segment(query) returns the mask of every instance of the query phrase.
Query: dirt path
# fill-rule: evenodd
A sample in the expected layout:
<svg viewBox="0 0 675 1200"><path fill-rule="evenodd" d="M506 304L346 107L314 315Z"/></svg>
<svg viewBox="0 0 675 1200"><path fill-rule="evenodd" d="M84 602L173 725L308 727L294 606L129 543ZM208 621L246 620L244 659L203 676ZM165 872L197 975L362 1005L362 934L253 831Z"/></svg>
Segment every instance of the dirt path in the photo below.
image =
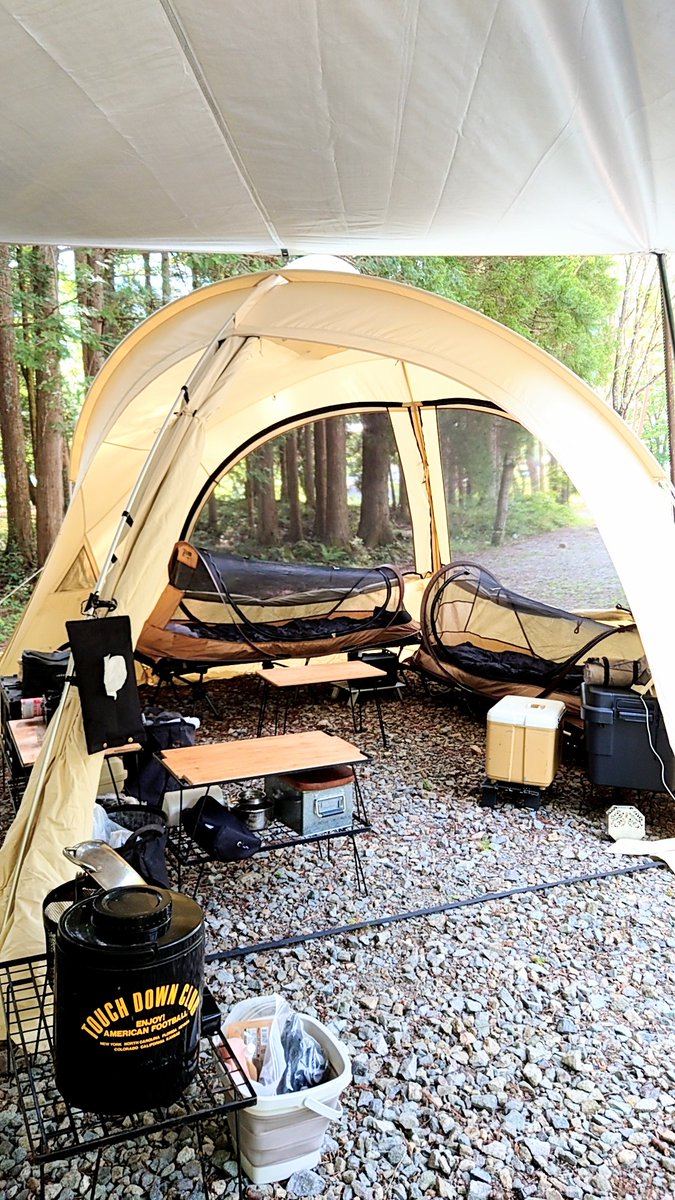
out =
<svg viewBox="0 0 675 1200"><path fill-rule="evenodd" d="M480 563L492 571L500 582L529 597L573 608L590 608L613 607L618 603L626 604L625 596L613 565L598 531L594 528L574 527L510 541L498 548L490 547L481 552Z"/></svg>

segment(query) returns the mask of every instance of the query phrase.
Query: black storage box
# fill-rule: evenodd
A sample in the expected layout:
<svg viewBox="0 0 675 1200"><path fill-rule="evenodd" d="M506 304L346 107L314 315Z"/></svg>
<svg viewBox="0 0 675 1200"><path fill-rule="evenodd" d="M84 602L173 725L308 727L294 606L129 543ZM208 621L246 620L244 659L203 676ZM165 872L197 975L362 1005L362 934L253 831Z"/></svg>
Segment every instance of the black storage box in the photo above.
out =
<svg viewBox="0 0 675 1200"><path fill-rule="evenodd" d="M4 726L10 720L21 719L22 684L17 675L12 676L0 676L0 715Z"/></svg>
<svg viewBox="0 0 675 1200"><path fill-rule="evenodd" d="M673 756L658 702L653 698L643 700L639 694L629 689L607 688L583 683L581 715L585 723L585 735L588 774L592 782L600 785L664 793L663 774L669 785L673 774ZM665 771L656 755L663 760ZM650 737L656 752L651 750Z"/></svg>
<svg viewBox="0 0 675 1200"><path fill-rule="evenodd" d="M22 655L22 685L24 698L36 698L63 691L70 654L68 648L51 652L45 651L25 650Z"/></svg>
<svg viewBox="0 0 675 1200"><path fill-rule="evenodd" d="M375 687L379 689L396 688L398 681L399 656L392 651L379 649L363 650L357 650L348 651L347 658L352 661L356 660L361 661L386 672L385 676L379 677L372 677L351 681L352 690L368 690Z"/></svg>

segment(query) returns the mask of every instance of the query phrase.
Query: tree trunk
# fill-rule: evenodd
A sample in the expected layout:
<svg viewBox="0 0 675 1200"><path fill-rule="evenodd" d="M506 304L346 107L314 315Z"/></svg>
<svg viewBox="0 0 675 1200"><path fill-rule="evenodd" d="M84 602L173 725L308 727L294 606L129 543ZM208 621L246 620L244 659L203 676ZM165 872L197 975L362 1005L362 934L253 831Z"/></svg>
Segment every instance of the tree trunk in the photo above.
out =
<svg viewBox="0 0 675 1200"><path fill-rule="evenodd" d="M343 416L335 416L326 423L326 540L328 545L339 547L347 546L350 538L347 489L346 440L346 424Z"/></svg>
<svg viewBox="0 0 675 1200"><path fill-rule="evenodd" d="M104 293L101 256L103 252L99 250L89 250L77 248L75 252L75 272L80 321L83 368L87 387L103 365L105 356L102 344Z"/></svg>
<svg viewBox="0 0 675 1200"><path fill-rule="evenodd" d="M303 535L299 489L297 432L294 430L287 435L285 445L285 471L289 517L288 539L292 542L302 541Z"/></svg>
<svg viewBox="0 0 675 1200"><path fill-rule="evenodd" d="M218 513L218 509L216 501L215 493L213 490L209 495L207 504L208 524L211 530L217 530L219 524Z"/></svg>
<svg viewBox="0 0 675 1200"><path fill-rule="evenodd" d="M38 562L41 566L45 561L61 525L64 511L64 493L62 469L63 457L63 413L59 365L58 322L57 249L51 246L39 246L34 248L35 335L34 342L39 365L36 374L36 417L34 455L37 489L36 521Z"/></svg>
<svg viewBox="0 0 675 1200"><path fill-rule="evenodd" d="M314 464L314 439L312 426L308 424L302 430L302 468L304 489L307 505L314 510L316 500Z"/></svg>
<svg viewBox="0 0 675 1200"><path fill-rule="evenodd" d="M326 534L326 502L327 490L326 467L326 421L321 420L314 423L314 472L315 494L315 511L313 532L315 537L322 541Z"/></svg>
<svg viewBox="0 0 675 1200"><path fill-rule="evenodd" d="M257 453L258 538L261 545L268 545L276 543L279 539L279 531L274 482L274 447L272 442L268 440Z"/></svg>
<svg viewBox="0 0 675 1200"><path fill-rule="evenodd" d="M152 270L150 252L144 252L142 256L144 268L144 295L146 311L148 316L156 306L152 285Z"/></svg>
<svg viewBox="0 0 675 1200"><path fill-rule="evenodd" d="M0 245L0 431L5 482L7 514L7 534L6 553L17 553L27 566L33 559L31 507L26 466L26 447L16 365L16 346L9 246Z"/></svg>
<svg viewBox="0 0 675 1200"><path fill-rule="evenodd" d="M541 483L540 460L537 452L540 444L534 441L529 448L526 459L532 495L541 492Z"/></svg>
<svg viewBox="0 0 675 1200"><path fill-rule="evenodd" d="M498 546L502 544L505 533L509 507L511 487L515 468L515 459L511 453L505 452L503 459L495 519L491 541L492 546Z"/></svg>
<svg viewBox="0 0 675 1200"><path fill-rule="evenodd" d="M246 460L245 493L248 537L253 537L255 534L256 523L255 519L256 501L255 466L255 462L254 455L249 455Z"/></svg>
<svg viewBox="0 0 675 1200"><path fill-rule="evenodd" d="M36 438L36 421L35 417L36 407L36 368L34 364L36 356L33 345L34 313L33 315L34 299L32 276L32 251L29 246L18 247L18 267L21 304L21 321L24 345L30 352L30 364L24 356L21 366L21 371L27 395L31 447L34 446ZM29 482L32 503L36 503L35 490Z"/></svg>
<svg viewBox="0 0 675 1200"><path fill-rule="evenodd" d="M104 357L121 341L122 334L119 328L115 291L115 251L110 249L103 249L100 253L100 271L103 289L101 340Z"/></svg>
<svg viewBox="0 0 675 1200"><path fill-rule="evenodd" d="M165 305L171 301L170 253L166 251L162 251L161 256L161 271L162 293L162 304Z"/></svg>
<svg viewBox="0 0 675 1200"><path fill-rule="evenodd" d="M390 459L390 423L386 413L369 413L363 415L361 505L358 535L366 546L371 548L389 543L392 539L388 495L388 483Z"/></svg>

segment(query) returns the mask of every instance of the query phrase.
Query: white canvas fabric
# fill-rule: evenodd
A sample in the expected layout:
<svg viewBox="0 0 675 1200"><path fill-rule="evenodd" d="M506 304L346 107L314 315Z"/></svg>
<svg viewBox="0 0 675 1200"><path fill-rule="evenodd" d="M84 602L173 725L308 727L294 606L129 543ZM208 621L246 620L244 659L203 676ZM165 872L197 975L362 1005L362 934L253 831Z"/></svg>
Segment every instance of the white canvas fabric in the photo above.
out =
<svg viewBox="0 0 675 1200"><path fill-rule="evenodd" d="M674 88L675 8L666 0L344 0L120 0L0 1L0 240L94 246L281 252L500 254L620 253L675 246Z"/></svg>
<svg viewBox="0 0 675 1200"><path fill-rule="evenodd" d="M606 543L635 616L671 739L675 742L675 645L671 636L671 598L675 591L675 525L669 487L661 467L622 421L576 376L516 333L456 304L402 285L352 274L293 270L236 278L192 294L153 315L115 350L94 383L77 427L73 456L76 478L73 502L27 611L0 663L0 673L13 674L24 648L50 649L65 641L64 619L77 616L89 589L83 562L99 575L101 595L117 599L117 612L129 615L134 641L166 584L168 560L198 491L222 461L232 466L254 445L326 412L389 410L409 491L417 570L424 575L449 557L435 407L450 396L475 406L487 400L524 425L550 450L580 491ZM68 872L61 847L86 837L101 764L86 758L75 696L70 696L34 770L24 801L0 855L0 915L4 920L1 953L7 958L42 948L40 900Z"/></svg>

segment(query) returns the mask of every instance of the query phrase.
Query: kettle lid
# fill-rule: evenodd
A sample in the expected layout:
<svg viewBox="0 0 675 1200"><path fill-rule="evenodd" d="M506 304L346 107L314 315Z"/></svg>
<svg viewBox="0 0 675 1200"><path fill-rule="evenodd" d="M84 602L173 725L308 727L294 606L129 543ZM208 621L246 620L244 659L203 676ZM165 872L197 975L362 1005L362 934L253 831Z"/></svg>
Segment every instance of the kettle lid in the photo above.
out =
<svg viewBox="0 0 675 1200"><path fill-rule="evenodd" d="M92 920L96 932L105 939L117 942L130 940L135 936L144 941L148 936L160 933L170 924L172 912L172 898L168 890L146 885L133 885L113 888L95 895L92 899Z"/></svg>

